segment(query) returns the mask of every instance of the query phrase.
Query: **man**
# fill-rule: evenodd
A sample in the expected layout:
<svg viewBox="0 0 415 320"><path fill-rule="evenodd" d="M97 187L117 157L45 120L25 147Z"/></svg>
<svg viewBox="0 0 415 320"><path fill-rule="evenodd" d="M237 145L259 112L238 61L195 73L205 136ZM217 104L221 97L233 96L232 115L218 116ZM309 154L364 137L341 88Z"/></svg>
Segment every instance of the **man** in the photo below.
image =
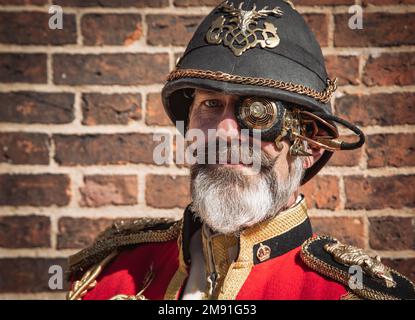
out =
<svg viewBox="0 0 415 320"><path fill-rule="evenodd" d="M356 149L364 143L364 135L356 126L331 114L330 99L337 85L327 77L320 47L302 18L289 1L247 1L233 0L223 2L208 15L196 31L185 52L169 76L162 92L164 108L173 122L182 121L187 133L196 129L204 134L205 151L197 149L198 159L208 160L213 147L215 163L200 161L191 166L191 189L192 203L187 207L181 220L174 222L140 219L133 222L116 224L101 235L93 245L70 258L73 286L68 295L70 299L367 299L415 299L415 287L406 277L384 266L378 258L371 257L360 249L342 244L330 237L313 235L307 213L305 199L297 190L319 171L335 151ZM349 129L356 135L353 142L340 141L336 123ZM249 149L240 148L239 143L250 142ZM252 163L241 161L248 154ZM225 162L216 161L224 154ZM213 129L217 130L213 136L208 131ZM242 134L242 129L248 130L248 135Z"/></svg>

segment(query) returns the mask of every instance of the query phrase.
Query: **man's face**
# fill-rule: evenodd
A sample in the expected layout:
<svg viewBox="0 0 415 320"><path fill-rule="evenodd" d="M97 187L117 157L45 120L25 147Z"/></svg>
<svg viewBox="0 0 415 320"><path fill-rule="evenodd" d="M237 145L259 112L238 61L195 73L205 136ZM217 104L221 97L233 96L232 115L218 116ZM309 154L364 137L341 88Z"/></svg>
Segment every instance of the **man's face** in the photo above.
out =
<svg viewBox="0 0 415 320"><path fill-rule="evenodd" d="M240 128L235 115L235 108L239 97L235 95L229 95L218 92L196 89L189 119L189 124L188 129L198 129L202 131L207 142L209 129L215 129L217 133L217 137L224 140L237 140L240 142L248 137L241 135L241 128ZM289 144L284 140L278 149L274 142L271 142L255 139L250 141L260 145L261 150L267 158L276 161L273 169L278 171L280 176L285 179L289 176L289 163L293 160L289 155ZM231 164L224 163L222 164L216 164L219 166L228 167L233 170L239 170L244 173L251 174L250 169L248 169L252 166L241 163Z"/></svg>
<svg viewBox="0 0 415 320"><path fill-rule="evenodd" d="M305 164L304 159L299 157L292 157L289 153L290 144L283 140L278 148L274 142L268 142L249 138L241 134L241 130L235 115L235 110L238 96L225 94L212 91L196 90L189 118L188 130L197 129L204 133L205 143L221 140L235 140L251 139L253 143L259 144L261 148L253 149L254 154L258 149L261 162L261 171L255 175L249 174L252 168L248 165L240 163L204 164L196 164L191 167L192 203L193 209L213 230L225 233L238 233L245 228L275 215L280 211L294 203L303 173ZM216 129L216 137L208 136L208 129Z"/></svg>

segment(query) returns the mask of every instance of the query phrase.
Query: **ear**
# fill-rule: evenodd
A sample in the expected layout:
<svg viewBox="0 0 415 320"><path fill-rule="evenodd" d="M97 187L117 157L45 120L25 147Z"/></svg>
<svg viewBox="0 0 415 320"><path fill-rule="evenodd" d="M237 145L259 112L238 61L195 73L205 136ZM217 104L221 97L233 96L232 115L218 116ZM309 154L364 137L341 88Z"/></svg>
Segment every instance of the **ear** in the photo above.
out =
<svg viewBox="0 0 415 320"><path fill-rule="evenodd" d="M311 154L310 156L305 156L304 158L303 165L304 169L307 169L311 167L314 163L318 161L321 156L323 155L324 151L324 149L322 148L318 148L310 147L308 144L307 151L307 152Z"/></svg>

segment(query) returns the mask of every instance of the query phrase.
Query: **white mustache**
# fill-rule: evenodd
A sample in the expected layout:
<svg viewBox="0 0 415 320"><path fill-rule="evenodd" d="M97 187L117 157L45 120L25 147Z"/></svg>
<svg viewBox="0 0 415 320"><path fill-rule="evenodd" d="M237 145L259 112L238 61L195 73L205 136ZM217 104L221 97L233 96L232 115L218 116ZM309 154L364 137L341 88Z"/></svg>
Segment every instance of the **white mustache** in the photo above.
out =
<svg viewBox="0 0 415 320"><path fill-rule="evenodd" d="M237 164L241 163L246 165L257 164L269 169L274 165L276 159L272 159L271 157L261 150L260 146L254 147L249 143L240 143L239 140L227 141L221 140L219 138L210 141L201 148L196 148L193 153L198 160L197 163L206 164Z"/></svg>

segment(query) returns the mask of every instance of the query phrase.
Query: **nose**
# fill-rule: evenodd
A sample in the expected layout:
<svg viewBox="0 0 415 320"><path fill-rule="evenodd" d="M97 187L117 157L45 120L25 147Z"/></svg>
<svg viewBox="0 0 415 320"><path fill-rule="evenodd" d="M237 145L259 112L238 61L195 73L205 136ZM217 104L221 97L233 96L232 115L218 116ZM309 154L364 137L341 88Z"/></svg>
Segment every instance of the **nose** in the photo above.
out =
<svg viewBox="0 0 415 320"><path fill-rule="evenodd" d="M235 111L237 99L233 98L227 99L227 101L217 125L218 136L228 139L231 138L239 138L239 134L240 128L237 120L235 115Z"/></svg>

